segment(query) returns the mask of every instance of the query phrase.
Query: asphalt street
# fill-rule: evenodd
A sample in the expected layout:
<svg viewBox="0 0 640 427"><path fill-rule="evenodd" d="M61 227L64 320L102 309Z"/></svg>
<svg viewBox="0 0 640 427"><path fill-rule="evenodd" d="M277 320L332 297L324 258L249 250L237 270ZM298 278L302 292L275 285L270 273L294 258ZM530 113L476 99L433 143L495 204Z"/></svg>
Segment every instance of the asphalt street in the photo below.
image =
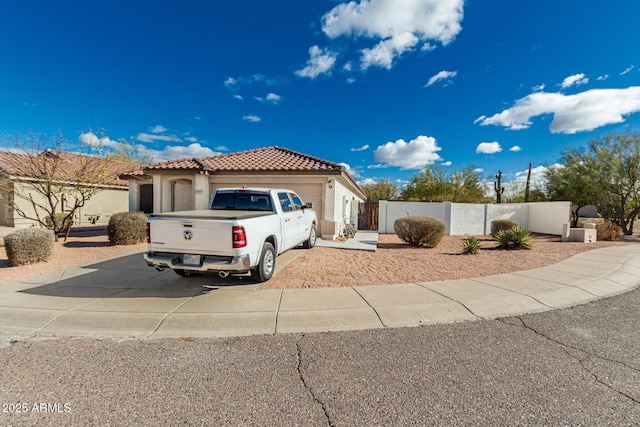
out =
<svg viewBox="0 0 640 427"><path fill-rule="evenodd" d="M0 425L279 425L325 426L416 425L604 425L627 426L640 424L640 289L629 293L571 308L510 318L408 328L308 334L286 334L218 339L152 339L36 338L0 337Z"/></svg>

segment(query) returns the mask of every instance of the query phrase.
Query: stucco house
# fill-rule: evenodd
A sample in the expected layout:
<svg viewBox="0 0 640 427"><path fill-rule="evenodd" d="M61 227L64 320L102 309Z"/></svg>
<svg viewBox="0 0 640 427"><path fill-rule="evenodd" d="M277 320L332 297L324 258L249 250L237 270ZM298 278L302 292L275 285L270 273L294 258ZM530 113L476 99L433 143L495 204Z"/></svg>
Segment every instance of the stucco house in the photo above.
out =
<svg viewBox="0 0 640 427"><path fill-rule="evenodd" d="M100 190L89 199L74 215L74 226L93 225L106 225L113 214L128 211L128 181L120 179L119 175L138 167L139 165L61 151L45 151L39 154L36 161L33 156L22 153L0 150L0 220L0 225L19 228L37 225L36 221L22 217L12 207L12 203L30 216L34 218L37 204L44 202L44 198L34 187L35 182L42 181L38 176L37 168L44 164L40 156L45 156L52 159L56 166L51 170L55 175L55 183L62 183L63 192L59 196L61 200L58 211L69 211L68 207L73 204L74 191L71 187L65 187L65 183L76 181L81 167L91 167L100 168ZM44 218L47 213L37 208L39 218Z"/></svg>
<svg viewBox="0 0 640 427"><path fill-rule="evenodd" d="M140 170L120 177L129 180L129 207L130 211L163 212L207 208L211 197L217 188L246 186L250 187L285 188L293 190L306 202L312 202L319 221L318 233L324 238L334 238L343 233L346 224L357 225L358 203L365 200L366 196L342 165L277 146L271 146L204 158L192 158L162 162L145 166Z"/></svg>

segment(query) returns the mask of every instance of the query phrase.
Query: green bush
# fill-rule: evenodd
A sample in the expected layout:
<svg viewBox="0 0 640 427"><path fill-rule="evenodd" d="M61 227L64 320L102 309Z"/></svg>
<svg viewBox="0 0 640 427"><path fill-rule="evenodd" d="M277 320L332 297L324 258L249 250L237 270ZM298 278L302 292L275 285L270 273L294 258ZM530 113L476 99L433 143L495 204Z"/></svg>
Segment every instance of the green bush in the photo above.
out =
<svg viewBox="0 0 640 427"><path fill-rule="evenodd" d="M400 239L414 246L421 246L429 248L433 248L437 246L444 236L445 228L443 223L433 218L427 217L410 216L397 219L394 223L394 230Z"/></svg>
<svg viewBox="0 0 640 427"><path fill-rule="evenodd" d="M517 226L515 228L499 232L495 239L500 247L504 249L531 249L532 241L531 233L523 227Z"/></svg>
<svg viewBox="0 0 640 427"><path fill-rule="evenodd" d="M59 212L54 215L59 228L59 230L66 230L72 221L72 216L68 213ZM54 223L50 215L44 218L44 225L49 229L54 230Z"/></svg>
<svg viewBox="0 0 640 427"><path fill-rule="evenodd" d="M474 254L478 253L481 248L481 244L480 241L475 237L471 236L466 238L462 240L463 246L463 254Z"/></svg>
<svg viewBox="0 0 640 427"><path fill-rule="evenodd" d="M506 219L499 219L491 221L491 234L495 239L501 231L508 230L518 227L518 223L512 220Z"/></svg>
<svg viewBox="0 0 640 427"><path fill-rule="evenodd" d="M107 228L107 232L109 240L112 245L130 245L146 241L146 230L147 216L142 212L123 212L114 214L110 219Z"/></svg>
<svg viewBox="0 0 640 427"><path fill-rule="evenodd" d="M46 261L52 256L54 249L54 234L51 230L47 230L36 228L30 228L26 229L21 229L11 233L4 238L6 252L10 266L17 266Z"/></svg>

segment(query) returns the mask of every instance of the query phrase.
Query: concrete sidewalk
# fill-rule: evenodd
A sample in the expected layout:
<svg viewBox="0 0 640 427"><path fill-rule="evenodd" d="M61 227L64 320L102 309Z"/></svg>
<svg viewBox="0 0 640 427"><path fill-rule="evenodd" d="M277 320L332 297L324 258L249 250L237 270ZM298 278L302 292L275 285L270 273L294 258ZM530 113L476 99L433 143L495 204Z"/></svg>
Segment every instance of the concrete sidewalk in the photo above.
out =
<svg viewBox="0 0 640 427"><path fill-rule="evenodd" d="M140 253L113 259L83 267L72 268L23 283L0 282L0 333L22 335L140 338L189 337L216 337L401 327L501 317L568 307L631 290L640 284L640 244L604 248L582 253L555 265L527 271L463 280L325 289L281 290L261 290L247 277L220 278L212 273L183 278L170 271L159 272L146 266ZM281 256L294 258L298 253L290 251ZM284 266L287 258L279 259Z"/></svg>

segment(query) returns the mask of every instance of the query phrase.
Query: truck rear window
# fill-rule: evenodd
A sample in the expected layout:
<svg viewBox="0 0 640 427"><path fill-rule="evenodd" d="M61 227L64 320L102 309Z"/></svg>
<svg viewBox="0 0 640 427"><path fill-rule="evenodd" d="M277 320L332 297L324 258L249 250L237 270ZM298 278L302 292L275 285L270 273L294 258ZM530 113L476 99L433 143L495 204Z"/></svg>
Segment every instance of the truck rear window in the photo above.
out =
<svg viewBox="0 0 640 427"><path fill-rule="evenodd" d="M273 212L273 208L269 194L265 193L235 192L217 192L214 197L211 207L212 210L237 210L260 211L264 211Z"/></svg>

